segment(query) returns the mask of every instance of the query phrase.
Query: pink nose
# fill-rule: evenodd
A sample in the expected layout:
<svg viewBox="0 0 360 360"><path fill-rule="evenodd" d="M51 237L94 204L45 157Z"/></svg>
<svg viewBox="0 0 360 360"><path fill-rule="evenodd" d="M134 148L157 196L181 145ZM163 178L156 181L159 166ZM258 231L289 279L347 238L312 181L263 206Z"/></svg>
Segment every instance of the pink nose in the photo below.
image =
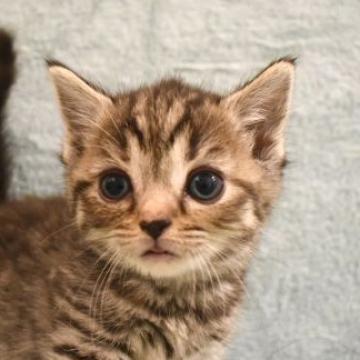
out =
<svg viewBox="0 0 360 360"><path fill-rule="evenodd" d="M149 235L155 240L163 233L166 228L168 228L171 224L171 220L167 219L160 219L158 220L154 220L149 222L147 221L141 221L139 225L141 229Z"/></svg>

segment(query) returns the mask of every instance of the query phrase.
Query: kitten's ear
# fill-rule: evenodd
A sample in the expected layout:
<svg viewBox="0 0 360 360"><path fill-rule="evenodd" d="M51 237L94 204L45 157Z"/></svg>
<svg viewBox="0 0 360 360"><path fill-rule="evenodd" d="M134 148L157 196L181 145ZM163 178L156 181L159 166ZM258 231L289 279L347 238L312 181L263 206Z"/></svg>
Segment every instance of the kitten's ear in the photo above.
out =
<svg viewBox="0 0 360 360"><path fill-rule="evenodd" d="M66 134L63 153L63 159L67 164L71 157L79 154L83 146L86 136L96 123L104 112L109 110L109 106L112 102L111 98L91 84L83 79L74 72L65 66L55 61L47 61L50 76L54 85L66 128Z"/></svg>
<svg viewBox="0 0 360 360"><path fill-rule="evenodd" d="M288 114L293 82L295 62L293 59L281 59L268 67L253 79L240 89L232 93L223 100L226 108L234 114L238 125L242 131L247 131L249 135L251 143L253 156L257 159L263 161L271 161L279 164L283 162L285 157L284 140L284 130Z"/></svg>

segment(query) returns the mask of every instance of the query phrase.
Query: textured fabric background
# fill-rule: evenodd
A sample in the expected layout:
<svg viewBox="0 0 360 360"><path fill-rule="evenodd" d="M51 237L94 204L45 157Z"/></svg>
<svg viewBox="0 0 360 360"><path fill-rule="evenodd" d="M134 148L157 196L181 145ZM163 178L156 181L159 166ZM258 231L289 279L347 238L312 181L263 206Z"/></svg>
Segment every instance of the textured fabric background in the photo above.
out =
<svg viewBox="0 0 360 360"><path fill-rule="evenodd" d="M236 336L230 348L228 358L235 360L310 360L315 359L340 360L360 359L360 193L359 189L360 165L360 2L356 0L296 0L292 1L272 0L131 1L109 0L98 1L0 0L0 25L8 26L16 33L20 73L10 101L8 124L12 141L15 165L12 187L13 194L17 196L28 193L48 194L62 191L62 171L56 156L61 142L62 126L43 60L47 56L56 58L111 89L133 86L159 78L163 74L180 74L190 81L223 91L239 84L275 58L289 54L299 56L295 96L287 139L290 164L287 172L285 190L270 225L264 233L262 245L248 278L248 295Z"/></svg>

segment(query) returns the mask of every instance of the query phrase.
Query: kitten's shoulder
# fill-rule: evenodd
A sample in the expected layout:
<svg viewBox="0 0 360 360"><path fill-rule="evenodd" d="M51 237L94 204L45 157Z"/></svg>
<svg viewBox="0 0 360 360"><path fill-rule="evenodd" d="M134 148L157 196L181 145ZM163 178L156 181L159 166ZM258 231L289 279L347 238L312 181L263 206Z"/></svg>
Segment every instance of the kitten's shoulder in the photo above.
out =
<svg viewBox="0 0 360 360"><path fill-rule="evenodd" d="M0 233L3 233L8 225L12 225L23 228L31 228L39 226L45 222L49 221L54 222L61 222L69 216L65 199L60 197L41 198L33 197L26 197L23 199L10 201L0 205L0 222L1 226Z"/></svg>
<svg viewBox="0 0 360 360"><path fill-rule="evenodd" d="M70 217L65 199L58 197L44 199L30 197L22 200L11 201L0 206L0 259L5 258L15 260L24 257L35 260L40 260L52 252L57 252L62 247L71 242L66 240L72 238ZM59 241L60 237L63 241Z"/></svg>

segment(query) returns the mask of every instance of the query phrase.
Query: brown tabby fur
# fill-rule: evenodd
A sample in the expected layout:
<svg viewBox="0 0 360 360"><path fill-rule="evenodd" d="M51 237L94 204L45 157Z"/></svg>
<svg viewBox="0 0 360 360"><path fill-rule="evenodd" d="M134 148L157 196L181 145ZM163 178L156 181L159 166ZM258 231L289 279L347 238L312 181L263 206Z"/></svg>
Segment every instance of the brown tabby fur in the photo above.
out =
<svg viewBox="0 0 360 360"><path fill-rule="evenodd" d="M38 199L32 198L6 203L0 210L0 359L104 360L127 359L142 360L163 359L222 360L224 351L244 290L243 280L251 255L257 244L257 235L279 193L284 162L283 131L287 114L293 74L293 60L283 58L265 70L254 80L228 96L222 96L188 85L177 79L164 80L154 85L112 96L88 83L59 63L49 61L49 70L55 86L66 127L63 158L66 168L67 198ZM203 166L214 168L223 175L226 188L220 198L210 204L199 203L189 197L184 189L187 177L192 170ZM178 258L169 261L146 262L141 256L154 242L139 227L140 221L157 219L171 217L172 224L158 240L161 246L176 253ZM134 192L119 202L105 201L99 193L99 177L105 170L120 168L131 177Z"/></svg>

